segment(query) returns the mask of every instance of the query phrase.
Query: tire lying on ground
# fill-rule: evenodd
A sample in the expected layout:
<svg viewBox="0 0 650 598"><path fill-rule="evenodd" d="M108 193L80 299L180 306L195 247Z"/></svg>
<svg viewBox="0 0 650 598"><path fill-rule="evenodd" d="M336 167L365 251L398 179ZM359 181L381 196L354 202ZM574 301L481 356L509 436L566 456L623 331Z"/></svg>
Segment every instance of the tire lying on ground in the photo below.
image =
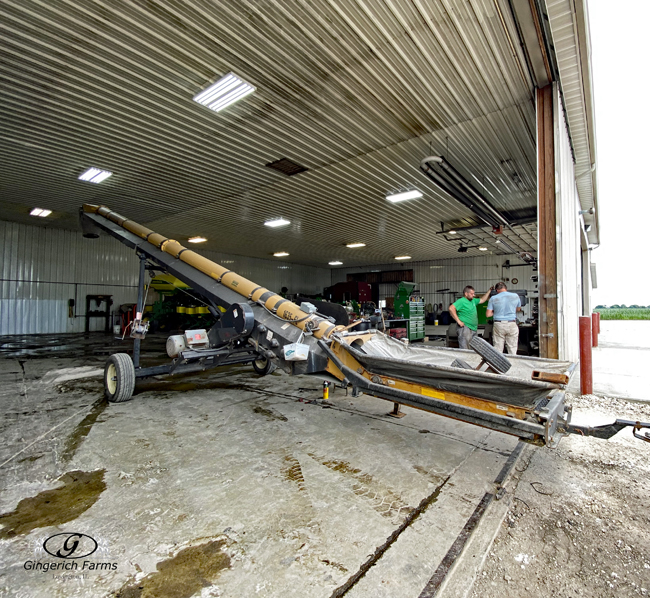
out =
<svg viewBox="0 0 650 598"><path fill-rule="evenodd" d="M258 375L263 376L272 373L277 367L271 360L266 358L260 357L260 358L252 362L253 368Z"/></svg>
<svg viewBox="0 0 650 598"><path fill-rule="evenodd" d="M474 368L468 364L468 363L461 359L457 358L451 363L451 367L455 367L457 368L473 370Z"/></svg>
<svg viewBox="0 0 650 598"><path fill-rule="evenodd" d="M133 362L130 356L125 353L118 353L110 356L106 363L104 373L104 379L105 395L108 401L115 403L129 401L132 397L135 384L135 370Z"/></svg>
<svg viewBox="0 0 650 598"><path fill-rule="evenodd" d="M502 374L507 372L511 368L511 364L506 357L483 339L483 338L476 336L470 342L470 347L484 359L493 369Z"/></svg>

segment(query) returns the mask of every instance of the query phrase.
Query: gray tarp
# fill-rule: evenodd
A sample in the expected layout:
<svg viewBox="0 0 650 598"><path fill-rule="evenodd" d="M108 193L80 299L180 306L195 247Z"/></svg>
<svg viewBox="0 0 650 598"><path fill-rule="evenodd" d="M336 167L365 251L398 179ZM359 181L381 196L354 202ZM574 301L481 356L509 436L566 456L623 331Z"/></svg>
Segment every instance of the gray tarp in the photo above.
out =
<svg viewBox="0 0 650 598"><path fill-rule="evenodd" d="M521 356L506 356L513 365L506 375L450 367L455 358L462 359L475 368L483 358L473 351L406 344L377 332L362 347L345 345L354 341L354 335L342 337L343 345L371 373L400 379L438 389L527 408L531 408L541 399L547 396L552 389L562 388L557 384L531 380L533 370L551 373L566 373L571 376L575 367L572 362Z"/></svg>

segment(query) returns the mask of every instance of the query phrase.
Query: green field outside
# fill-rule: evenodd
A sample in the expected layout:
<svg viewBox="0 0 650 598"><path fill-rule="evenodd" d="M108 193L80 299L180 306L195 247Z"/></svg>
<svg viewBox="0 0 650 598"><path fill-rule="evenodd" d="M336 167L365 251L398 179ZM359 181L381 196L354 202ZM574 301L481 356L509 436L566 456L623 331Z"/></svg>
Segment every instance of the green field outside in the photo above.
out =
<svg viewBox="0 0 650 598"><path fill-rule="evenodd" d="M650 320L650 308L605 308L597 307L594 311L599 312L601 320Z"/></svg>

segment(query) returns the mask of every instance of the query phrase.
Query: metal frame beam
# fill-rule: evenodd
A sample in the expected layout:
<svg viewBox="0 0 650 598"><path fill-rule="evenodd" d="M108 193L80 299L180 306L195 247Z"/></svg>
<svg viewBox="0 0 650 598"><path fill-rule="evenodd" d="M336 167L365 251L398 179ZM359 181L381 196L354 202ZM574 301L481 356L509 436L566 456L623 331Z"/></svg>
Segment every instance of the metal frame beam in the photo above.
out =
<svg viewBox="0 0 650 598"><path fill-rule="evenodd" d="M549 85L537 91L537 141L538 175L537 179L538 193L538 259L539 281L539 313L540 357L558 359L558 320L556 226L555 161L554 122L554 85Z"/></svg>

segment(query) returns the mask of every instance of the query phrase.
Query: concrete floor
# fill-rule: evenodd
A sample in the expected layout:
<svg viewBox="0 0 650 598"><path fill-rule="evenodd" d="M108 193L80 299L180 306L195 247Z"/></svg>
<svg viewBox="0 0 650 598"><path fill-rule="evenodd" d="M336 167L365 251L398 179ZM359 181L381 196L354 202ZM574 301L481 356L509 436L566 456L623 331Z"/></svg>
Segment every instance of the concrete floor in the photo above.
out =
<svg viewBox="0 0 650 598"><path fill-rule="evenodd" d="M648 385L648 365L650 361L650 321L601 321L601 330L598 347L592 349L593 375L593 389L595 395L639 401L650 401L650 391ZM579 394L579 373L573 377L569 391Z"/></svg>
<svg viewBox="0 0 650 598"><path fill-rule="evenodd" d="M194 596L419 597L486 492L494 492L494 481L518 442L515 438L408 408L402 420L386 416L392 404L369 397L353 399L337 388L328 405L321 402L321 380L277 374L260 378L247 366L139 383L131 403L105 404L99 374L108 353L120 350L119 344L101 335L0 339L0 403L3 415L0 469L0 594L14 597L124 596L187 597ZM100 545L94 554L76 560L77 568L64 571L27 570L26 563L72 562L45 554L43 540L58 533L88 534ZM164 339L146 339L145 364L163 360Z"/></svg>

